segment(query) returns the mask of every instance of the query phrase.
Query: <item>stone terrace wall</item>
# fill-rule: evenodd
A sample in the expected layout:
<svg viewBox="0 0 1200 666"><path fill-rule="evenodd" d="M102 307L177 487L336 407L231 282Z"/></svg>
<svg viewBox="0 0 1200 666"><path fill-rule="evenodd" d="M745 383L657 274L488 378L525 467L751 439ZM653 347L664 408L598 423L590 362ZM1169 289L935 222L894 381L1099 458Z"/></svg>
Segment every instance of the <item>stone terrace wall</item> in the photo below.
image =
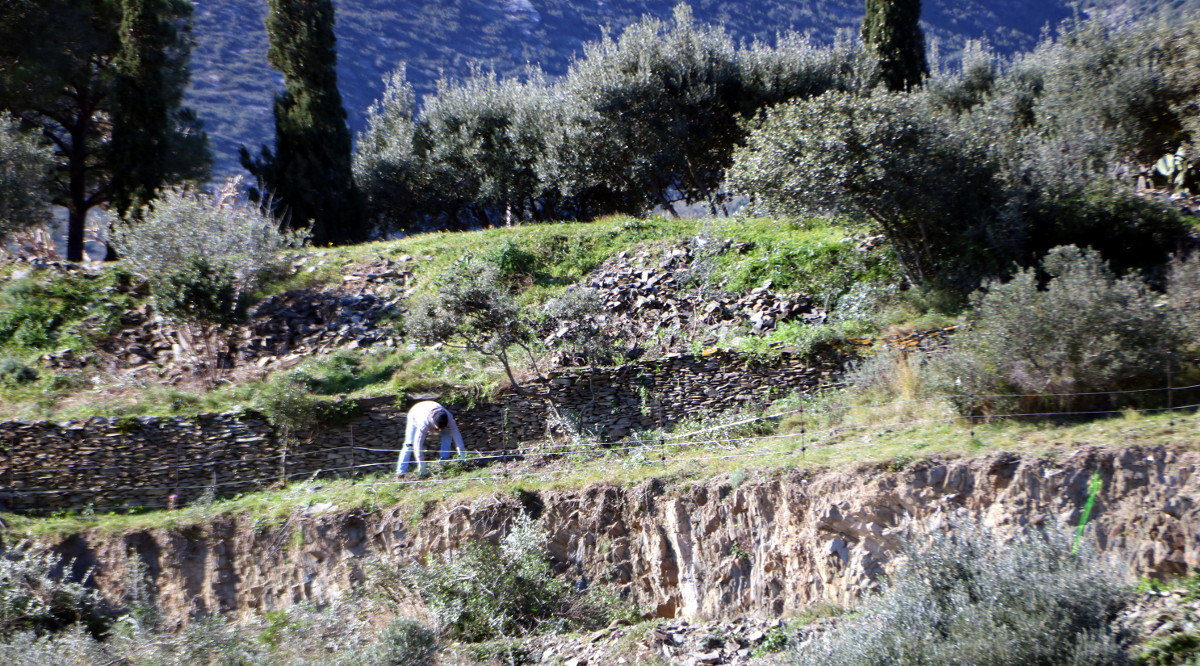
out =
<svg viewBox="0 0 1200 666"><path fill-rule="evenodd" d="M837 381L846 358L833 354L801 358L787 353L764 359L728 352L719 352L705 356L678 354L619 367L568 369L557 372L544 383L523 386L524 394L509 391L457 417L465 436L469 429L474 436L468 447L498 449L545 437L551 406L608 442L624 438L634 430L669 426L685 419L713 413L760 410L790 392L811 390Z"/></svg>
<svg viewBox="0 0 1200 666"><path fill-rule="evenodd" d="M165 507L173 494L178 505L193 501L207 492L227 496L300 478L323 475L356 475L389 470L402 443L406 408L389 402L371 406L349 425L321 429L297 440L281 437L265 419L255 413L208 415L186 418L98 418L68 422L0 422L0 503L13 510L45 510L88 507ZM616 441L634 430L666 426L699 415L764 408L774 400L793 391L808 391L834 382L844 360L835 356L802 358L786 355L760 360L724 351L706 356L675 355L616 368L573 369L557 372L545 380L504 391L490 402L455 412L468 451L509 451L522 443L544 439L553 429L552 413L564 414L605 441Z"/></svg>

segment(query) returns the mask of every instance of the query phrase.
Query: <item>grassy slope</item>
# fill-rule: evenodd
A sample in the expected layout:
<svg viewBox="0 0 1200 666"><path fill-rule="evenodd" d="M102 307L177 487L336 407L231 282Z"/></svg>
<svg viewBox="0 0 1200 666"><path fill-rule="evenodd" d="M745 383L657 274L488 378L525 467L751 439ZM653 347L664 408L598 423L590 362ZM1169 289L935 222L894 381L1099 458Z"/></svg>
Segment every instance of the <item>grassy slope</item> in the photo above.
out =
<svg viewBox="0 0 1200 666"><path fill-rule="evenodd" d="M303 269L267 287L261 297L291 289L315 289L338 284L349 267L391 259L413 272L418 290L427 289L437 276L468 252L485 256L508 244L536 257L534 275L520 282L520 300L531 309L581 279L618 252L701 237L741 242L742 250L714 257L713 280L728 280L727 289L743 291L771 278L776 290L809 293L829 302L853 283L887 284L895 273L887 252L859 253L852 237L858 230L851 223L826 221L633 219L618 217L596 222L531 225L470 232L444 232L342 248L306 249ZM118 373L40 371L37 381L26 383L0 381L0 418L49 419L81 418L93 415L179 415L252 407L265 388L286 378L280 373L258 380L204 390L129 383ZM501 379L499 369L480 358L453 348L346 351L331 359L313 359L299 368L309 389L320 395L360 397L430 390L485 391ZM54 325L33 335L4 335L4 318L0 316L0 356L37 368L39 355L66 347L84 355L90 351L95 336L78 334L83 322L100 310L105 315L98 328L115 331L121 310L143 303L144 298L115 292L111 286L122 279L118 265L93 280L34 275L0 287L0 303ZM791 330L792 335L812 337L812 330ZM52 309L59 314L49 319L42 313ZM130 384L115 392L113 384Z"/></svg>

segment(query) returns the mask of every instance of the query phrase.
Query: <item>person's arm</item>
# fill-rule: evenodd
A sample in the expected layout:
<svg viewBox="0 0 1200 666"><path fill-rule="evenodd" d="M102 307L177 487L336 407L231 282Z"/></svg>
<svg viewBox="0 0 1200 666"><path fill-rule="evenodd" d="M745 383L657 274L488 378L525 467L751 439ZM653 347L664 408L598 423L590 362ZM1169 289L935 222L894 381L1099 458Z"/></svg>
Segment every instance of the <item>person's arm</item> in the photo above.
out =
<svg viewBox="0 0 1200 666"><path fill-rule="evenodd" d="M447 409L448 422L447 427L449 430L458 452L460 461L466 459L464 446L460 431L452 414Z"/></svg>

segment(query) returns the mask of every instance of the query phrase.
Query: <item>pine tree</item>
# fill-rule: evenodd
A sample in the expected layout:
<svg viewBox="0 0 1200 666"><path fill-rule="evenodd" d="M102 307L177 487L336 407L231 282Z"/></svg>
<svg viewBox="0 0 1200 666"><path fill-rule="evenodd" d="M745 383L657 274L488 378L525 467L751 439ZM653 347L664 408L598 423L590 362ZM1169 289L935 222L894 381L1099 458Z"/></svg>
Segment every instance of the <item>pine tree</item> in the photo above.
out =
<svg viewBox="0 0 1200 666"><path fill-rule="evenodd" d="M315 244L350 242L361 238L358 194L353 182L351 167L351 137L337 84L333 0L269 0L269 14L266 22L269 38L268 61L284 75L285 91L276 96L274 107L276 130L274 151L264 146L260 159L252 159L245 147L241 149L242 164L257 178L258 188L254 194L269 205L286 226L297 228L312 225L312 239Z"/></svg>
<svg viewBox="0 0 1200 666"><path fill-rule="evenodd" d="M107 201L107 171L103 160L111 133L107 108L111 77L111 55L116 52L119 11L111 0L20 0L0 4L0 106L19 118L24 126L37 129L54 147L57 165L50 187L52 202L68 210L67 259L74 261L83 259L84 231L89 210Z"/></svg>
<svg viewBox="0 0 1200 666"><path fill-rule="evenodd" d="M907 90L917 85L928 72L924 39L919 23L921 11L920 0L866 0L866 11L862 28L862 40L877 56L880 68L880 74L890 91Z"/></svg>
<svg viewBox="0 0 1200 666"><path fill-rule="evenodd" d="M54 147L55 170L49 184L51 201L68 211L67 259L82 261L88 211L114 202L128 209L135 197L118 194L142 192L138 199L162 184L203 177L208 162L207 143L193 114L177 105L187 78L187 21L191 4L182 0L13 0L0 3L0 107L20 119L22 126L36 130ZM160 29L170 23L172 39L143 39L147 23ZM141 99L143 92L155 100L150 104ZM149 144L155 149L149 152L138 147ZM165 103L167 120L160 117ZM166 150L166 158L152 156Z"/></svg>
<svg viewBox="0 0 1200 666"><path fill-rule="evenodd" d="M113 143L110 158L113 173L110 198L122 218L137 215L139 207L149 202L163 185L206 177L209 160L206 138L189 110L179 108L188 75L187 62L192 4L183 0L121 0L120 47L114 61L113 106Z"/></svg>

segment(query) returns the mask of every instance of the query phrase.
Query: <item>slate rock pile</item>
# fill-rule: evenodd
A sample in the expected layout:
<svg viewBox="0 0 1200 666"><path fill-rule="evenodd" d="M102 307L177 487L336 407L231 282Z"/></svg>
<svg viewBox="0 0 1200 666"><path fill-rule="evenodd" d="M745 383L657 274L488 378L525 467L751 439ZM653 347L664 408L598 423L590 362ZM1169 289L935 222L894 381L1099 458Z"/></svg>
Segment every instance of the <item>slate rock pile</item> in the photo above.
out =
<svg viewBox="0 0 1200 666"><path fill-rule="evenodd" d="M136 375L153 375L172 383L202 371L225 371L244 366L273 369L293 365L306 356L377 345L396 346L401 340L386 319L399 307L413 274L394 261L386 259L365 265L347 265L339 285L315 291L297 290L267 298L254 308L247 323L234 328L228 336L212 337L211 331L183 327L156 314L148 303L123 315L120 332L99 344L102 356L111 370L132 369ZM44 355L43 364L55 368L79 367L88 361L65 351ZM299 260L292 268L302 270L316 266L304 266L307 258ZM218 341L215 346L205 341L210 338Z"/></svg>
<svg viewBox="0 0 1200 666"><path fill-rule="evenodd" d="M828 315L805 295L776 292L770 280L742 294L726 291L726 283L707 280L706 258L716 252L738 251L744 245L722 240L717 248L697 247L690 243L676 245L665 250L649 249L633 253L622 252L604 263L581 286L594 291L601 301L599 310L574 321L559 321L543 332L542 339L551 349L563 347L562 342L589 337L589 330L634 349L660 354L687 349L697 343L709 345L735 334L763 335L773 330L782 322L799 320L810 323L823 323ZM552 359L559 365L583 365L587 361L561 349Z"/></svg>

